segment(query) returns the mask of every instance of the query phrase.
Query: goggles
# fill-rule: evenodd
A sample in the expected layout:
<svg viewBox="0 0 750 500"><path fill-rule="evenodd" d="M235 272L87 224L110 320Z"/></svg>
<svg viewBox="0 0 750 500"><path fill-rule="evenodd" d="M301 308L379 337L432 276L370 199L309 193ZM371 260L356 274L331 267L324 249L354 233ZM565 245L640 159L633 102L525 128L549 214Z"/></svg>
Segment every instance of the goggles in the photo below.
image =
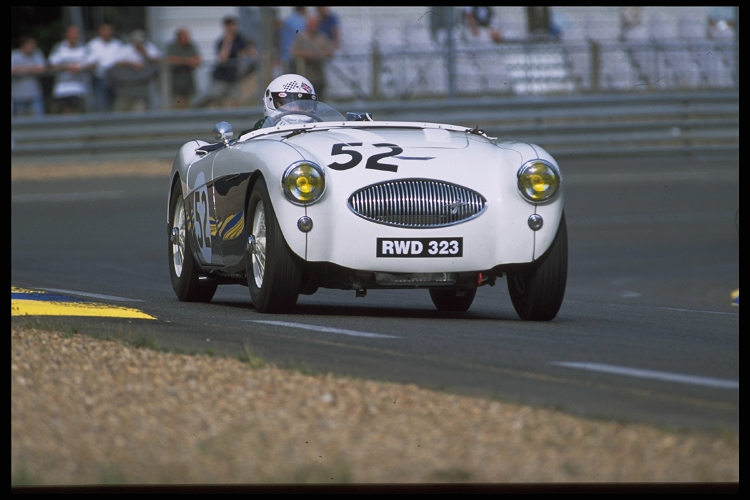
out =
<svg viewBox="0 0 750 500"><path fill-rule="evenodd" d="M282 106L291 102L302 100L316 100L317 96L314 94L303 93L283 92L272 92L271 95L273 102L275 108L277 109Z"/></svg>

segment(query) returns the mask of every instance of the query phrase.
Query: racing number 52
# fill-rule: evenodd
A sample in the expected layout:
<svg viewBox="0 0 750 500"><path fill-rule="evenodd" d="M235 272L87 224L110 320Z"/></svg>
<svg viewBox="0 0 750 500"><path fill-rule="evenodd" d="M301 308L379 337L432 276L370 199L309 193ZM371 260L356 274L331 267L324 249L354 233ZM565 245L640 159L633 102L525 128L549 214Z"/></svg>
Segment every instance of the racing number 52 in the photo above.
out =
<svg viewBox="0 0 750 500"><path fill-rule="evenodd" d="M336 170L345 170L350 169L358 165L363 160L363 155L355 149L344 149L347 148L361 147L363 143L337 143L332 146L331 156L346 155L350 156L350 160L343 163L333 162L327 166ZM396 172L398 167L397 165L379 162L381 159L397 155L403 152L402 148L394 144L384 143L372 144L373 147L384 148L390 148L390 151L385 152L372 155L367 160L365 168Z"/></svg>
<svg viewBox="0 0 750 500"><path fill-rule="evenodd" d="M210 247L211 243L209 231L207 227L208 223L208 202L206 190L194 191L194 197L196 237L200 247ZM197 234L199 229L201 235Z"/></svg>

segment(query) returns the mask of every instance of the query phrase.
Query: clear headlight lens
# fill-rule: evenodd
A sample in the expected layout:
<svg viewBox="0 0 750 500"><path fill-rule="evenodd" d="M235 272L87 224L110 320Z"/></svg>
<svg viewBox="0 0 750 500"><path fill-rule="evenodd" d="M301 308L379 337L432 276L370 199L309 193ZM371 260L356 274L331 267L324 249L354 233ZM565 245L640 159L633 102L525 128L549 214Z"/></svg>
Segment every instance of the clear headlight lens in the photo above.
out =
<svg viewBox="0 0 750 500"><path fill-rule="evenodd" d="M282 178L282 185L284 193L291 202L297 204L309 204L314 202L320 198L324 191L325 187L325 182L323 169L315 163L305 161L301 161L293 164L287 168Z"/></svg>
<svg viewBox="0 0 750 500"><path fill-rule="evenodd" d="M549 163L543 160L537 159L526 163L518 170L518 188L524 197L532 202L543 202L553 197L558 190L560 185L560 176L556 169Z"/></svg>

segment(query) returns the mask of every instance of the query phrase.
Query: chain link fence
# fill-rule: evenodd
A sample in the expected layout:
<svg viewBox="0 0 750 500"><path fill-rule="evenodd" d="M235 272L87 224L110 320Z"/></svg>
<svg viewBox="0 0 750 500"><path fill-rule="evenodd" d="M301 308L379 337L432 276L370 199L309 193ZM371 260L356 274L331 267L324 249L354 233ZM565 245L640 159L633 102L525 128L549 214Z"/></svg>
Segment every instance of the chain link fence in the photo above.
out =
<svg viewBox="0 0 750 500"><path fill-rule="evenodd" d="M395 20L378 18L384 11L370 7L370 33L363 29L356 34L345 31L342 49L328 64L329 97L337 99L404 99L459 96L531 94L559 94L585 92L732 89L739 87L737 8L680 7L551 7L547 8L491 7L491 22L476 34L468 27L462 7L434 7L427 10L411 7ZM493 41L492 32L499 34L499 41Z"/></svg>
<svg viewBox="0 0 750 500"><path fill-rule="evenodd" d="M739 89L739 60L738 7L513 7L495 6L485 7L490 20L475 33L466 18L466 7L351 7L339 6L334 8L341 21L341 47L326 65L327 89L325 99L331 101L448 98L455 97L564 94L613 91L630 92ZM246 103L254 105L264 83L256 80L246 93ZM274 8L274 17L280 21L291 11L291 7ZM213 62L208 57L202 70L205 74Z"/></svg>

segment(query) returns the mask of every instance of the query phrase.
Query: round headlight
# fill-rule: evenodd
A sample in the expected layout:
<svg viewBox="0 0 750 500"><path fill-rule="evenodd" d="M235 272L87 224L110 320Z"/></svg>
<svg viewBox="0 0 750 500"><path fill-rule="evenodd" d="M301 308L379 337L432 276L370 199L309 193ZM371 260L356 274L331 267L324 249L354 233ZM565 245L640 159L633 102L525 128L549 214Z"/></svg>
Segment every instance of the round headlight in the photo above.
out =
<svg viewBox="0 0 750 500"><path fill-rule="evenodd" d="M526 163L518 170L518 188L524 197L532 202L543 202L553 197L558 190L560 183L560 177L556 169L546 161L537 159Z"/></svg>
<svg viewBox="0 0 750 500"><path fill-rule="evenodd" d="M282 178L282 185L284 193L291 202L297 204L309 204L314 202L320 198L324 191L325 187L325 182L323 169L315 163L305 161L301 161L293 164L287 168Z"/></svg>

